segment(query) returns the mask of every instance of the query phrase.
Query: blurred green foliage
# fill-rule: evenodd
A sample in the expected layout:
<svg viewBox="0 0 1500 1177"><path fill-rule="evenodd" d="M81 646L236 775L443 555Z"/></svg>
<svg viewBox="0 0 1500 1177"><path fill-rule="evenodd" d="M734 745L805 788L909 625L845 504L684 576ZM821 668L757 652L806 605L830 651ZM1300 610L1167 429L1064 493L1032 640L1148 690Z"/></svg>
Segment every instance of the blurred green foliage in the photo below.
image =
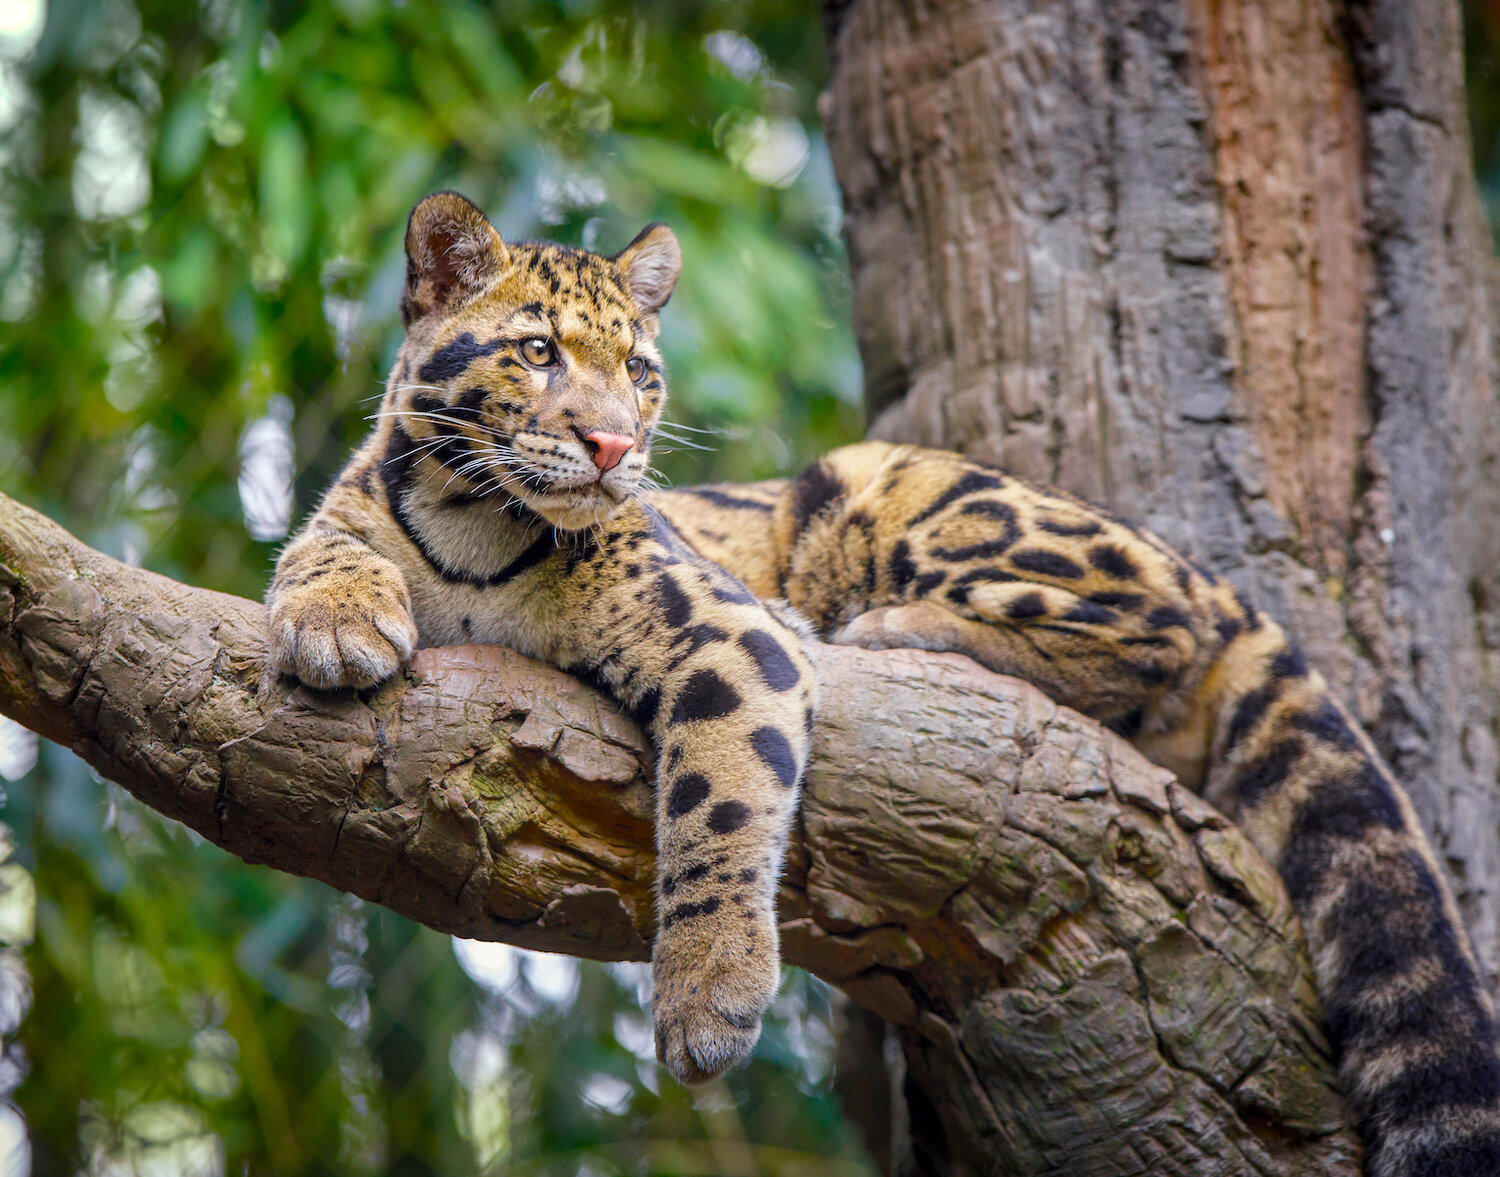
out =
<svg viewBox="0 0 1500 1177"><path fill-rule="evenodd" d="M674 480L780 474L859 431L859 370L849 331L837 195L814 109L824 67L815 6L778 0L510 3L250 3L239 0L11 0L0 12L0 488L49 513L94 546L200 585L258 597L287 522L305 514L365 428L399 339L400 242L408 207L435 188L463 190L512 238L542 237L614 251L652 219L671 223L684 244L686 273L663 319L676 422L704 429L706 450L662 454L660 464ZM588 966L465 946L319 886L241 864L145 809L50 745L28 772L29 744L0 730L0 770L17 776L5 811L36 884L29 1009L20 954L0 949L0 1033L20 1023L26 1076L12 1098L26 1118L38 1174L863 1173L829 1090L832 1012L821 985L792 976L751 1066L696 1099L656 1072L638 968ZM0 942L32 940L4 918L10 866L0 866ZM10 1043L0 1062L0 1097L14 1087L23 1060ZM0 1155L15 1136L0 1107ZM14 1147L0 1172L23 1172Z"/></svg>

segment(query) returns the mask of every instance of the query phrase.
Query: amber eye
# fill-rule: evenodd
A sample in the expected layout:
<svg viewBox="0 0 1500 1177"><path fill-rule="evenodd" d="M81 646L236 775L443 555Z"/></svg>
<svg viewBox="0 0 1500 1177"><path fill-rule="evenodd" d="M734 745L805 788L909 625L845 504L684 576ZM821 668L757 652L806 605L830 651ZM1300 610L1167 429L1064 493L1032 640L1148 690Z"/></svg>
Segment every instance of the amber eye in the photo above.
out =
<svg viewBox="0 0 1500 1177"><path fill-rule="evenodd" d="M524 340L520 346L522 357L530 364L537 367L547 367L557 363L557 357L555 349L551 341L544 338L537 337Z"/></svg>
<svg viewBox="0 0 1500 1177"><path fill-rule="evenodd" d="M634 356L626 361L627 374L633 383L640 384L648 374L648 367L646 362L642 357Z"/></svg>

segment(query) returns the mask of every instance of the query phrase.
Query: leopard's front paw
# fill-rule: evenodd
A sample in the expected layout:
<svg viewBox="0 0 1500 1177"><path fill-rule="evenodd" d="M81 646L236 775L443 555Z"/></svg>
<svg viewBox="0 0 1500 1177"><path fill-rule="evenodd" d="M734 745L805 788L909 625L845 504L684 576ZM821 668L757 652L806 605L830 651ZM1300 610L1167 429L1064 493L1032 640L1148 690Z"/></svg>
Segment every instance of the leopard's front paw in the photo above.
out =
<svg viewBox="0 0 1500 1177"><path fill-rule="evenodd" d="M748 944L735 935L728 945L721 939L706 958L659 940L654 959L655 980L654 1013L656 1049L659 1061L684 1085L710 1081L746 1059L760 1035L761 1017L777 991L780 975L775 926L767 920Z"/></svg>
<svg viewBox="0 0 1500 1177"><path fill-rule="evenodd" d="M372 686L394 675L413 654L418 638L406 588L397 575L374 568L358 578L348 577L335 584L330 578L284 588L276 594L270 608L269 643L274 668L318 689Z"/></svg>

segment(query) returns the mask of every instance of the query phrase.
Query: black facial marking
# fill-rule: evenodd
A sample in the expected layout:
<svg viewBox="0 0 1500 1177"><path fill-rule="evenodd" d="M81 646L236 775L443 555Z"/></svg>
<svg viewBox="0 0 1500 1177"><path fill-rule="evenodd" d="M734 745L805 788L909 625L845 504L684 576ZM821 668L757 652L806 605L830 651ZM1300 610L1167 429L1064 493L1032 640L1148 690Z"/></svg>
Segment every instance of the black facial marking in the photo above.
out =
<svg viewBox="0 0 1500 1177"><path fill-rule="evenodd" d="M1230 617L1220 617L1214 625L1221 641L1226 644L1234 639L1239 633L1241 629L1241 623L1238 619Z"/></svg>
<svg viewBox="0 0 1500 1177"><path fill-rule="evenodd" d="M478 343L472 333L466 331L456 339L436 351L419 370L419 379L425 383L435 383L452 379L460 375L477 359L492 354L504 346L507 341L503 339L496 339L484 344Z"/></svg>
<svg viewBox="0 0 1500 1177"><path fill-rule="evenodd" d="M707 820L707 826L711 832L722 835L734 832L743 827L750 818L750 808L742 802L735 800L727 800L714 805Z"/></svg>
<svg viewBox="0 0 1500 1177"><path fill-rule="evenodd" d="M1132 579L1138 576L1138 571L1135 565L1120 548L1113 545L1103 544L1091 548L1088 556L1090 564L1097 569L1116 579L1125 580Z"/></svg>
<svg viewBox="0 0 1500 1177"><path fill-rule="evenodd" d="M761 630L748 630L740 635L738 642L755 661L764 681L774 691L783 692L796 685L800 679L800 675L794 663L773 635Z"/></svg>
<svg viewBox="0 0 1500 1177"><path fill-rule="evenodd" d="M757 729L750 737L751 746L756 755L775 775L780 785L785 788L790 788L797 782L798 768L795 754L785 735L777 728L767 725Z"/></svg>
<svg viewBox="0 0 1500 1177"><path fill-rule="evenodd" d="M415 443L399 424L393 431L384 456L380 462L380 474L392 515L424 560L445 582L497 588L546 560L557 550L552 530L548 528L506 568L488 576L481 576L449 567L431 551L415 527L405 503L405 492L410 482L416 460ZM521 517L536 518L523 506L517 505Z"/></svg>
<svg viewBox="0 0 1500 1177"><path fill-rule="evenodd" d="M1011 555L1010 560L1013 566L1022 570L1061 579L1080 579L1084 574L1084 570L1072 560L1059 554L1041 549L1026 549Z"/></svg>
<svg viewBox="0 0 1500 1177"><path fill-rule="evenodd" d="M740 694L713 669L701 669L693 672L677 696L670 719L671 724L714 719L729 715L741 705Z"/></svg>
<svg viewBox="0 0 1500 1177"><path fill-rule="evenodd" d="M706 777L696 772L688 772L675 780L668 796L667 812L670 818L680 818L694 809L706 799L710 791L710 783Z"/></svg>

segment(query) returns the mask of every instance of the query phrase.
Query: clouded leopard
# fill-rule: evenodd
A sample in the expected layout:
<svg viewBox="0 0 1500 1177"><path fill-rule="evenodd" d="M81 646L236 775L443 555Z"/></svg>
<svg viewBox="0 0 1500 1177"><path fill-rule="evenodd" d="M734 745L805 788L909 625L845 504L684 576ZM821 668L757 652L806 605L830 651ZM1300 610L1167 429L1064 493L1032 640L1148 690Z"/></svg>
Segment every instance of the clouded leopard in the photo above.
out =
<svg viewBox="0 0 1500 1177"><path fill-rule="evenodd" d="M407 228L406 329L376 427L280 559L268 596L273 664L313 687L369 686L391 676L420 644L500 642L582 676L611 694L650 732L657 754L658 929L653 954L658 1055L685 1082L716 1076L748 1053L778 979L775 892L815 711L815 679L786 599L829 642L959 651L1000 672L1021 676L1110 726L1236 819L1282 875L1304 922L1345 1085L1363 1122L1371 1174L1500 1174L1500 1069L1489 1002L1448 890L1403 791L1294 644L1225 581L1196 567L1151 535L1070 497L944 452L870 442L836 451L793 480L651 493L642 482L666 396L656 318L680 273L679 245L665 226L651 226L613 258L548 244L506 244L472 203L446 192L419 203Z"/></svg>

